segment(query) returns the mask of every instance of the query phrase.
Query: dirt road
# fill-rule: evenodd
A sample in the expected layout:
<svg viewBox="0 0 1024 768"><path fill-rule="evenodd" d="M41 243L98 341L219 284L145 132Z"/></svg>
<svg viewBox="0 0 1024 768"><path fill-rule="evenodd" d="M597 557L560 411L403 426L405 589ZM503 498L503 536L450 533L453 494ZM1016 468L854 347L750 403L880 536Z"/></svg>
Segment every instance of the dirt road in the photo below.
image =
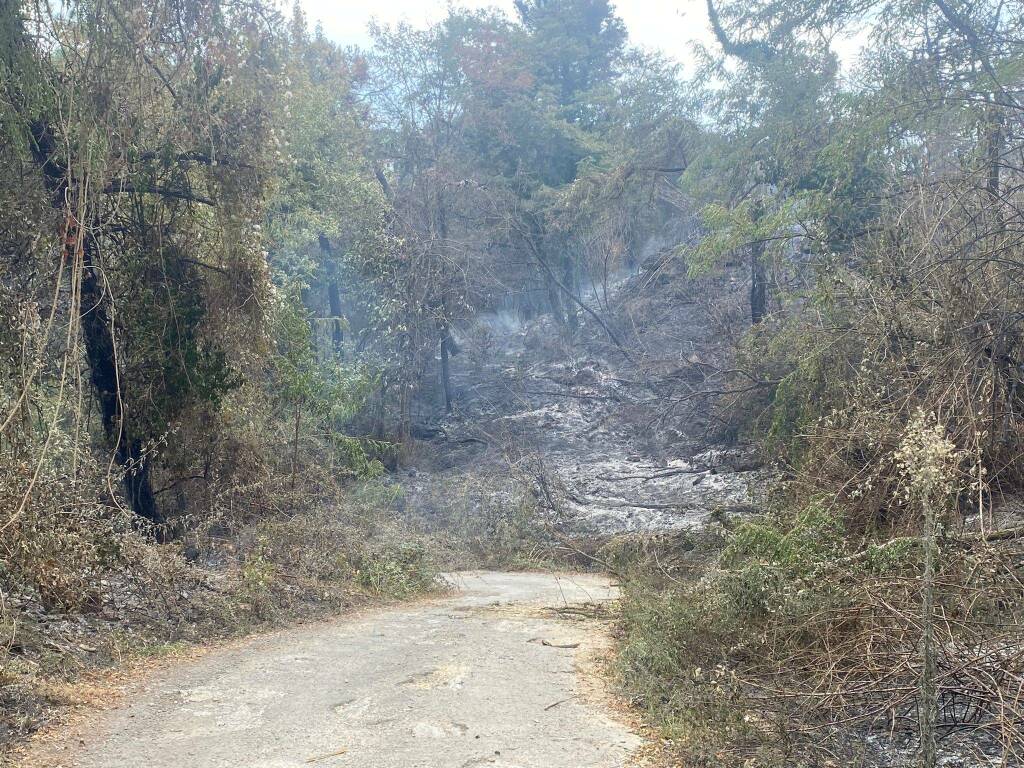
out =
<svg viewBox="0 0 1024 768"><path fill-rule="evenodd" d="M457 591L447 598L269 635L154 674L125 696L125 703L90 722L78 740L52 757L52 764L78 768L296 768L309 766L371 768L611 768L624 765L640 739L609 717L597 699L592 676L580 673L605 639L595 622L567 620L547 609L614 598L613 589L604 577L472 572L451 577Z"/></svg>

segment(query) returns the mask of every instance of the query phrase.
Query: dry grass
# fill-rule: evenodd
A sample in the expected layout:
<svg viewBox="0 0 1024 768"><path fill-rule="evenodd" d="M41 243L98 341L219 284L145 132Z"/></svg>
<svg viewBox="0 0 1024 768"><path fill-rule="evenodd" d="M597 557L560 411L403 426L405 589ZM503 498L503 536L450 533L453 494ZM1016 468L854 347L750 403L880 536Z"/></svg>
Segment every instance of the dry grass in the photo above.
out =
<svg viewBox="0 0 1024 768"><path fill-rule="evenodd" d="M827 519L811 517L800 521L765 520L743 523L728 535L728 543L711 566L675 548L638 564L627 577L622 619L624 638L618 671L634 703L660 726L673 747L667 752L688 765L785 765L796 764L880 765L916 750L920 711L922 618L921 545L915 538L845 557L836 555L843 538ZM947 754L978 759L996 757L1014 765L1024 754L1024 628L1023 543L1013 538L985 543L976 537L948 538L943 544L934 591L939 748Z"/></svg>
<svg viewBox="0 0 1024 768"><path fill-rule="evenodd" d="M104 670L132 668L215 639L237 637L297 620L331 615L373 602L409 598L435 589L436 563L431 554L434 540L401 525L388 505L392 490L377 481L308 511L194 532L184 541L158 547L130 530L115 539L121 558L74 576L86 580L91 600L69 604L47 602L31 581L8 573L0 583L4 597L0 616L6 642L0 649L0 694L3 698L1 753L59 713L84 704L111 679Z"/></svg>

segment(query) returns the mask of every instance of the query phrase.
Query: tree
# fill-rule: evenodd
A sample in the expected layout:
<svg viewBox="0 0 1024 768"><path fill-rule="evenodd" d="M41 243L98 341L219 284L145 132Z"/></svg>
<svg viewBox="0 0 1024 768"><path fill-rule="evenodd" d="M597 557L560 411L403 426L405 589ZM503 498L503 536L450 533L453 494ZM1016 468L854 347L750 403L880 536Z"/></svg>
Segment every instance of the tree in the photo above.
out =
<svg viewBox="0 0 1024 768"><path fill-rule="evenodd" d="M625 26L607 0L516 0L515 4L520 20L528 32L532 66L542 84L552 89L557 102L571 121L591 124L599 118L586 102L597 90L614 80L627 38Z"/></svg>
<svg viewBox="0 0 1024 768"><path fill-rule="evenodd" d="M559 190L577 179L581 163L601 150L588 131L597 130L603 118L596 103L613 81L623 57L626 38L625 26L606 0L519 0L516 4L519 17L528 34L530 69L538 84L538 93L547 97L548 106L530 128L532 153L522 155L515 174L516 196L523 201L519 214L509 220L517 248L525 248L533 257L547 286L551 311L571 335L575 332L580 298L578 254L551 221Z"/></svg>
<svg viewBox="0 0 1024 768"><path fill-rule="evenodd" d="M67 262L90 375L106 439L124 476L126 494L134 512L157 525L165 522L151 482L157 445L174 420L190 408L213 404L240 381L240 361L231 359L224 338L260 328L259 296L267 289L258 235L268 128L266 105L277 94L271 14L248 17L249 5L166 2L147 9L127 2L70 4L59 19L44 14L31 20L41 34L31 45L23 35L19 46L55 98L28 100L20 81L9 83L6 98L24 129L23 156L32 157L59 221L62 263Z"/></svg>

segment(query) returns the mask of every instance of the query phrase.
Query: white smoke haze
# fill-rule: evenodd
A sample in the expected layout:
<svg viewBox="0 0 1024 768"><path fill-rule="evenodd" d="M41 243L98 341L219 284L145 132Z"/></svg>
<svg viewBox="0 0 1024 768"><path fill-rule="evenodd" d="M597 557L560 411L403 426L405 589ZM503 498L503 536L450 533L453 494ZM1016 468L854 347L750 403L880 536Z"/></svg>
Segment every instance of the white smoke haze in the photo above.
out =
<svg viewBox="0 0 1024 768"><path fill-rule="evenodd" d="M313 23L319 22L328 38L344 45L370 46L367 25L372 21L388 25L405 22L421 29L443 19L451 8L481 9L496 8L512 18L516 15L513 0L462 0L452 3L441 0L382 0L373 3L353 2L338 2L330 0L302 0L302 4ZM632 44L653 51L659 51L685 65L692 63L690 42L711 43L713 36L707 20L704 0L625 0L615 4L616 11L626 24Z"/></svg>

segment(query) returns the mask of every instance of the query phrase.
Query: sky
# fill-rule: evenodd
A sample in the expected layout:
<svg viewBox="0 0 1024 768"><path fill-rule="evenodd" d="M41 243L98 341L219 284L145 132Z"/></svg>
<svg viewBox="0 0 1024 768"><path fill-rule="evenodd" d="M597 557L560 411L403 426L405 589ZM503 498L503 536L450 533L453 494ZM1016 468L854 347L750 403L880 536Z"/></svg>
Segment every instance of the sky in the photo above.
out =
<svg viewBox="0 0 1024 768"><path fill-rule="evenodd" d="M496 7L514 17L513 0L454 0L450 3L445 0L301 0L312 23L320 21L327 37L341 44L368 45L369 39L365 28L371 19L390 24L405 20L418 28L443 19L449 6L472 8ZM690 41L709 42L712 38L704 0L619 0L614 3L617 12L627 26L631 43L650 50L658 50L685 65L690 61Z"/></svg>

